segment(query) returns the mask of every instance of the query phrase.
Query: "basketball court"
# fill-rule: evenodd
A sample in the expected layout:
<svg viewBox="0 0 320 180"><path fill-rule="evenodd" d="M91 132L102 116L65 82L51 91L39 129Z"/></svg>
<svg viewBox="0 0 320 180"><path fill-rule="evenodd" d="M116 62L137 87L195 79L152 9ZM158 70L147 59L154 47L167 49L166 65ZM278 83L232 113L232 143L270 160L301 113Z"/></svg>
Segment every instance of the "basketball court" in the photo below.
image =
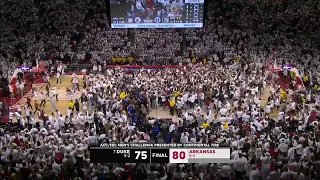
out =
<svg viewBox="0 0 320 180"><path fill-rule="evenodd" d="M56 107L58 111L64 115L66 115L68 111L68 105L69 101L67 95L66 88L72 89L72 75L66 75L61 78L61 83L56 84L56 78L52 77L50 80L51 88L55 88L58 93L58 100L56 103ZM26 98L28 97L33 99L31 105L34 106L36 99L40 104L41 100L39 96L40 92L46 93L45 87L45 83L36 83L32 85L36 91L37 97L32 92L28 92L17 104L11 108L16 109L17 105L24 106L26 105ZM152 109L147 117L166 119L172 119L173 122L178 122L179 117L175 116L171 116L169 112L169 108L163 109L162 107L158 107L160 108ZM45 106L40 108L42 110L49 116L54 110L48 97L47 101ZM266 88L262 93L262 106L265 107L268 98L270 94L269 88ZM80 89L82 88L83 82L83 75L76 75L79 80ZM272 112L270 115L271 118L277 119L278 112ZM74 96L78 99L80 98L81 92L77 92ZM36 113L35 118L37 121L38 117L38 113ZM216 114L218 112L212 111L212 114ZM83 108L80 106L80 110ZM24 115L24 113L21 114Z"/></svg>

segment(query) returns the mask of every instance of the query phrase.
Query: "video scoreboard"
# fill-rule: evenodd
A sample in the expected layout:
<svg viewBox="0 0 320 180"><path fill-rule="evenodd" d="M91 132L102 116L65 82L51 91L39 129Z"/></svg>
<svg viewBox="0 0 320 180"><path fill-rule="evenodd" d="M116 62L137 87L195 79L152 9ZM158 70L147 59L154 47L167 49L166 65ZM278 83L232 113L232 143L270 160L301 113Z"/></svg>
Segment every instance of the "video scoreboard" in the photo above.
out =
<svg viewBox="0 0 320 180"><path fill-rule="evenodd" d="M113 28L199 28L203 27L204 0L110 0L110 4L111 26Z"/></svg>
<svg viewBox="0 0 320 180"><path fill-rule="evenodd" d="M90 159L91 163L230 163L230 148L226 147L220 147L215 144L103 144L99 147L90 147Z"/></svg>

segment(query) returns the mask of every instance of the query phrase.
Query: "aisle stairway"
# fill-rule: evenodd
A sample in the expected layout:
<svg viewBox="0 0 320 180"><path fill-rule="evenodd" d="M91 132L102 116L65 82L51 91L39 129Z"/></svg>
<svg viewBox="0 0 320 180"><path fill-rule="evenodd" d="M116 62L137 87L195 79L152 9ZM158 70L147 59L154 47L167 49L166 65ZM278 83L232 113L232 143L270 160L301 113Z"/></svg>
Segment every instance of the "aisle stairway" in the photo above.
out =
<svg viewBox="0 0 320 180"><path fill-rule="evenodd" d="M131 46L133 46L135 42L135 29L128 29L128 37L129 41L131 44Z"/></svg>
<svg viewBox="0 0 320 180"><path fill-rule="evenodd" d="M185 50L187 49L186 38L185 40L186 36L183 30L180 31L180 36L182 36L182 41L180 46L181 48L181 55L183 55Z"/></svg>

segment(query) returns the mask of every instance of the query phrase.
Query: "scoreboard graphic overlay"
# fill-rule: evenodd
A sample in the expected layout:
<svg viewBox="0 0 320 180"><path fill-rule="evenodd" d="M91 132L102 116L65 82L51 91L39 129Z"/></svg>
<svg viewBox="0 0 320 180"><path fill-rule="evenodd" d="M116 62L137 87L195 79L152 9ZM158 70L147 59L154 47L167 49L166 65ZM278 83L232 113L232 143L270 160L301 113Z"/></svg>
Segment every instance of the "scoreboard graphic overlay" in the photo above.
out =
<svg viewBox="0 0 320 180"><path fill-rule="evenodd" d="M199 28L203 27L203 22L204 0L110 0L111 27L114 28Z"/></svg>
<svg viewBox="0 0 320 180"><path fill-rule="evenodd" d="M91 163L230 163L230 148L226 147L220 147L215 144L104 144L99 147L90 147L90 159Z"/></svg>

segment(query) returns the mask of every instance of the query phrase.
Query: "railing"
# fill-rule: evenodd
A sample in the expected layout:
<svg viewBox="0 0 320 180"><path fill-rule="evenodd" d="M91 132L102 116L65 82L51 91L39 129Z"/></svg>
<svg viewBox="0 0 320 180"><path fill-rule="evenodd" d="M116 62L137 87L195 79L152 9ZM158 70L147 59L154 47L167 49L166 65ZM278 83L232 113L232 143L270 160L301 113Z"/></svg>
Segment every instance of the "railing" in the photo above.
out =
<svg viewBox="0 0 320 180"><path fill-rule="evenodd" d="M116 66L109 65L111 66L106 66L106 69L113 69L120 68L124 70L126 72L130 73L134 72L138 70L155 70L170 69L174 69L183 68L184 66L171 65L159 66L146 66L132 65Z"/></svg>
<svg viewBox="0 0 320 180"><path fill-rule="evenodd" d="M158 66L156 65L143 66L137 65L126 65L120 66L110 65L105 67L108 69L120 68L123 69L159 69L172 68L176 69L177 68L182 68L185 66L171 65Z"/></svg>

